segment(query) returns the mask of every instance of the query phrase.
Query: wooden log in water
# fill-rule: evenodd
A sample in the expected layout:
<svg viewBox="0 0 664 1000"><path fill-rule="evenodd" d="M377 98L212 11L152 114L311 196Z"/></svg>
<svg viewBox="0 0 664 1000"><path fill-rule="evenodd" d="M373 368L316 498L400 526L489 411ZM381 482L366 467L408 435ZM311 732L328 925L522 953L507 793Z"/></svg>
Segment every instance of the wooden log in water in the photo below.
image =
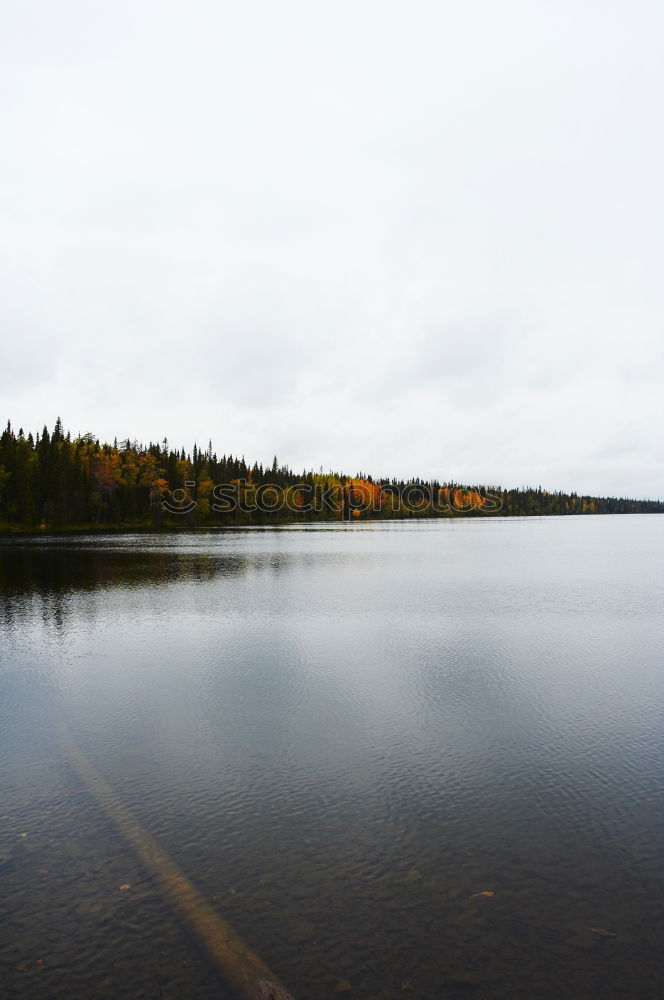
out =
<svg viewBox="0 0 664 1000"><path fill-rule="evenodd" d="M247 1000L294 1000L272 971L203 897L149 833L144 829L78 747L67 727L60 730L60 739L67 761L95 800L112 821L133 852L150 874L155 876L173 907L188 923L213 961L218 965L241 996Z"/></svg>

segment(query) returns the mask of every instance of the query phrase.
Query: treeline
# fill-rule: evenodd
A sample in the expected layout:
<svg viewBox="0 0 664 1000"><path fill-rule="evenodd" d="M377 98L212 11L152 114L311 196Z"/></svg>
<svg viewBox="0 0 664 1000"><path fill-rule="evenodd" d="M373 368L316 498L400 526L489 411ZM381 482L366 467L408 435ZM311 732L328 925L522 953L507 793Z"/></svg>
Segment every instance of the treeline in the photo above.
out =
<svg viewBox="0 0 664 1000"><path fill-rule="evenodd" d="M167 440L146 446L127 440L103 445L91 433L73 439L58 419L51 433L45 426L40 434L15 432L9 423L0 438L0 531L51 531L274 523L298 520L346 520L366 518L587 514L664 512L664 502L583 496L526 488L509 490L422 480L374 480L370 475L347 476L337 473L294 472L274 459L271 465L247 464L243 458L213 454L211 442L205 450L195 445L191 453L169 447Z"/></svg>

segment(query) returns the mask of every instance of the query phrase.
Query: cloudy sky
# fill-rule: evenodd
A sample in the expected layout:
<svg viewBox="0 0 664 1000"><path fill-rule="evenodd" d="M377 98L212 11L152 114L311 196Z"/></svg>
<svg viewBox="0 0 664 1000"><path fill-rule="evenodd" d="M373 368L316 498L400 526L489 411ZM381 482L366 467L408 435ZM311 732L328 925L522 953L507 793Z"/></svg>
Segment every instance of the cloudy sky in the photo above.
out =
<svg viewBox="0 0 664 1000"><path fill-rule="evenodd" d="M14 0L4 9L1 39L0 274L0 418L34 430L60 416L72 432L168 441L189 448L194 440L257 460L373 473L664 497L664 329L663 60L664 5L658 0L399 0L246 0L130 0Z"/></svg>

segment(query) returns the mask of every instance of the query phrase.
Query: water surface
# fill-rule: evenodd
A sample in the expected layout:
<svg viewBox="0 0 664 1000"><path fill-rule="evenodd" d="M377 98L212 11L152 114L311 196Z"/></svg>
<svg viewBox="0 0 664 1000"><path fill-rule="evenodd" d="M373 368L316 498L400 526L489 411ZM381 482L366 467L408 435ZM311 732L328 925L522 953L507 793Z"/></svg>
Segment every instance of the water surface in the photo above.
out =
<svg viewBox="0 0 664 1000"><path fill-rule="evenodd" d="M299 1000L325 1000L347 983L360 998L660 997L663 993L664 776L664 570L662 561L663 519L653 515L401 522L1 542L0 692L3 777L0 844L0 995L19 998L227 998L226 987L62 756L57 732L65 722L84 753L195 884L274 969Z"/></svg>

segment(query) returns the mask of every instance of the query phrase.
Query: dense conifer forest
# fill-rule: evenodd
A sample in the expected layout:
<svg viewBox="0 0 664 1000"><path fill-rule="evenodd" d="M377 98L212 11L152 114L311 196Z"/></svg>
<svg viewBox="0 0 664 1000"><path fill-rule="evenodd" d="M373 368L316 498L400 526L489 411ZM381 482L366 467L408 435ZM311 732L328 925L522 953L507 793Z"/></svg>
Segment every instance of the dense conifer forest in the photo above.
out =
<svg viewBox="0 0 664 1000"><path fill-rule="evenodd" d="M211 442L206 449L195 445L190 453L170 447L167 440L147 446L128 440L103 445L91 434L72 438L58 419L51 433L46 427L38 434L15 432L9 422L0 439L0 532L55 532L69 530L109 530L161 528L400 517L542 515L664 512L664 501L587 496L545 491L541 487L512 489L438 481L376 479L361 473L355 476L307 471L298 474L274 459L271 465L249 464L243 458L213 453Z"/></svg>

